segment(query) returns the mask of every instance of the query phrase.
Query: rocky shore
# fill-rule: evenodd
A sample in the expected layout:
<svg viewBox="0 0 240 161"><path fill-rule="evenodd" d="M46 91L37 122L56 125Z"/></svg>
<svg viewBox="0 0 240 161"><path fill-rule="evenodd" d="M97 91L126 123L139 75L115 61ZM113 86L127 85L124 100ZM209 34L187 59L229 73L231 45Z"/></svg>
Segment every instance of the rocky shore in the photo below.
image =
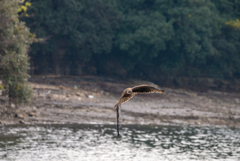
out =
<svg viewBox="0 0 240 161"><path fill-rule="evenodd" d="M30 80L33 90L33 95L32 102L28 105L23 105L17 106L12 103L9 108L7 96L0 96L0 125L15 124L58 124L71 123L116 124L116 112L113 108L118 99L125 88L141 84L145 84L158 86L150 82L135 80L119 80L111 78L107 78L91 76L74 77L48 76L33 76ZM175 89L160 87L158 88L164 88L167 94L141 94L134 96L129 102L122 104L122 113L121 124L163 124L186 125L217 125L233 127L240 127L240 94L232 92L207 91L203 92L194 91L183 89Z"/></svg>

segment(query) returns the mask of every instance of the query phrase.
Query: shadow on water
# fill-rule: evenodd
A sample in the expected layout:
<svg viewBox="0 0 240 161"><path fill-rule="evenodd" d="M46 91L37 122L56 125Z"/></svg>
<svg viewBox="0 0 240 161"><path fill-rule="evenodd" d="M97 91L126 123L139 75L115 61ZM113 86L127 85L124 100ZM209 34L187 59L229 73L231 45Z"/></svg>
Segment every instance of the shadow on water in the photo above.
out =
<svg viewBox="0 0 240 161"><path fill-rule="evenodd" d="M29 126L25 125L19 126L11 126L1 127L0 136L0 159L5 160L36 160L99 160L146 160L160 160L193 160L236 159L240 159L240 129L235 129L219 127L186 127L143 125L123 125L120 131L121 136L117 138L116 125L100 125L72 124L70 125L33 125Z"/></svg>

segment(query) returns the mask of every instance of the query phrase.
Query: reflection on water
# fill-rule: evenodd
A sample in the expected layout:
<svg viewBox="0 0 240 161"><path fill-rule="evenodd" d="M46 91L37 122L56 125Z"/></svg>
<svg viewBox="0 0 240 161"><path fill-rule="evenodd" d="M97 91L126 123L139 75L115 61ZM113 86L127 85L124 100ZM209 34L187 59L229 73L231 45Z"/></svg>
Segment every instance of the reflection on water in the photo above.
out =
<svg viewBox="0 0 240 161"><path fill-rule="evenodd" d="M13 126L1 127L0 136L0 159L6 161L14 160L21 161L37 161L41 160L56 161L69 160L73 161L82 160L80 161L88 160L92 161L109 160L127 160L125 161L134 160L138 161L141 160L185 160L240 160L240 129L219 128L207 127L184 127L162 126L132 125L124 125L121 130L121 138L117 137L115 126L109 125L49 125L39 126Z"/></svg>

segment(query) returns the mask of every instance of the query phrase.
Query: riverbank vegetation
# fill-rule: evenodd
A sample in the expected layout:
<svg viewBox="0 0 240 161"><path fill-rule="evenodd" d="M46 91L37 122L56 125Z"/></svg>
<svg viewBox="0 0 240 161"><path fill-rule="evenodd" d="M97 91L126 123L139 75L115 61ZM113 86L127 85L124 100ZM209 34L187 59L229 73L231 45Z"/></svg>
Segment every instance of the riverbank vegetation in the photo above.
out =
<svg viewBox="0 0 240 161"><path fill-rule="evenodd" d="M28 12L29 16L24 18L32 33L36 34L38 38L43 41L33 44L30 54L33 68L32 74L52 74L71 75L94 74L113 76L142 78L144 79L155 80L159 77L169 77L216 78L232 80L240 78L240 32L239 28L240 8L240 2L233 0L184 0L180 1L170 0L120 0L113 1L107 0L64 0L60 1L52 0L31 0L32 4Z"/></svg>
<svg viewBox="0 0 240 161"><path fill-rule="evenodd" d="M34 35L30 33L28 28L26 27L24 22L19 21L19 16L24 14L20 14L21 8L28 7L23 4L14 0L0 0L0 77L2 80L4 91L9 98L9 102L12 102L17 104L22 103L26 103L30 101L31 95L31 88L27 80L29 76L27 72L29 68L28 54L28 50L29 46L33 41Z"/></svg>
<svg viewBox="0 0 240 161"><path fill-rule="evenodd" d="M5 91L8 91L9 98L16 102L28 102L31 94L31 89L27 84L29 62L27 53L36 33L37 39L32 45L29 53L31 64L30 74L81 75L96 75L115 76L123 78L147 79L161 85L168 86L167 81L177 85L190 84L194 81L199 83L192 84L201 88L202 82L206 82L214 89L222 88L231 90L240 87L240 2L233 0L184 0L180 1L170 0L134 0L130 1L122 0L113 1L109 0L61 0L46 0L12 1L0 0L0 63L1 77ZM232 83L225 82L220 80L234 81ZM234 85L228 88L229 84Z"/></svg>

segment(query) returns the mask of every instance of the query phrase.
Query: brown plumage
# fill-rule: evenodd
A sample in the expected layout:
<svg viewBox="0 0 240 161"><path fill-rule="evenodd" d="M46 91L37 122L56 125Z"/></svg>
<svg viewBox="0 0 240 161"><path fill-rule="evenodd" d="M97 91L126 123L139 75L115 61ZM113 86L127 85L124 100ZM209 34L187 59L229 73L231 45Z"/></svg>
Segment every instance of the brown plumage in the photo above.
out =
<svg viewBox="0 0 240 161"><path fill-rule="evenodd" d="M116 109L117 113L117 127L118 137L119 135L119 120L121 104L127 102L129 100L135 95L139 93L163 93L165 94L164 90L161 90L151 86L145 85L138 85L140 86L136 86L132 88L128 88L124 90L121 96L114 107L114 108L118 108Z"/></svg>

